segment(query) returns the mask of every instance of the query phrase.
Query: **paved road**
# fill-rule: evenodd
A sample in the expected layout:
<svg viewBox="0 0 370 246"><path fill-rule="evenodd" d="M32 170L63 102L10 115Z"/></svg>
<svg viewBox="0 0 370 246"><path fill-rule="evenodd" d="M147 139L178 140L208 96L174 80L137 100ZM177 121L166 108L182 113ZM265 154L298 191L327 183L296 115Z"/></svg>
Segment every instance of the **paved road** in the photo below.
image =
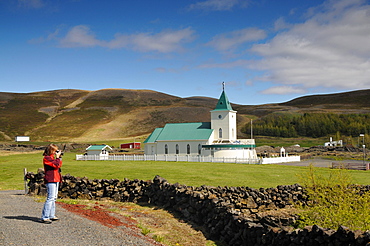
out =
<svg viewBox="0 0 370 246"><path fill-rule="evenodd" d="M61 220L48 224L39 223L39 220L44 202L36 202L32 197L24 195L24 191L0 191L0 245L41 245L39 246L48 245L58 246L71 245L75 246L92 245L121 245L128 246L133 245L138 246L155 245L159 244L135 231L131 229L123 227L115 228L109 228L98 223L69 212L57 206L57 213Z"/></svg>

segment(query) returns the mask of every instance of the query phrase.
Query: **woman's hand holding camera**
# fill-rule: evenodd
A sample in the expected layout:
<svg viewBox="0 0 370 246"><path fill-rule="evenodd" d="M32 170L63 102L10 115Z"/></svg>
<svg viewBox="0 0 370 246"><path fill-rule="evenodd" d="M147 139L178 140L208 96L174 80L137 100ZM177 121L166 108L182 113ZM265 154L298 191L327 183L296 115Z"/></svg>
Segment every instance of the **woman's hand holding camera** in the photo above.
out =
<svg viewBox="0 0 370 246"><path fill-rule="evenodd" d="M58 150L54 153L56 154L56 158L60 158L62 154L63 153L59 150Z"/></svg>

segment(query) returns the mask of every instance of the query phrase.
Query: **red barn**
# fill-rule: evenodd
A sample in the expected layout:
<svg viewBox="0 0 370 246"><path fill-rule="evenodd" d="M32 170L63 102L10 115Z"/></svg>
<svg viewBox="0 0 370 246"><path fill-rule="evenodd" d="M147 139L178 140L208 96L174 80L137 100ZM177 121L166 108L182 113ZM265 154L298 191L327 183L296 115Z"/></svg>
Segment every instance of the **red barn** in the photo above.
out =
<svg viewBox="0 0 370 246"><path fill-rule="evenodd" d="M140 149L141 147L141 143L139 142L130 142L132 143L127 143L121 144L121 149Z"/></svg>

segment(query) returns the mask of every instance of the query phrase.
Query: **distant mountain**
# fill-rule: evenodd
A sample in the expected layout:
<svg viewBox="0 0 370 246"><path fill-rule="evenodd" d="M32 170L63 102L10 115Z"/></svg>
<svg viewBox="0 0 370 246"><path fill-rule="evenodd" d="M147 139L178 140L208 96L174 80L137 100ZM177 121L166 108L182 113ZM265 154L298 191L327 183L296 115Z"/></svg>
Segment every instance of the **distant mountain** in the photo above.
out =
<svg viewBox="0 0 370 246"><path fill-rule="evenodd" d="M291 100L285 103L281 103L280 105L300 107L305 107L320 106L325 105L328 109L334 106L337 107L339 106L345 108L370 108L370 89L367 90L361 90L349 92L331 94L306 96Z"/></svg>
<svg viewBox="0 0 370 246"><path fill-rule="evenodd" d="M61 90L26 93L12 93L0 92L0 141L12 141L15 136L25 135L30 136L32 141L91 141L120 139L128 137L147 135L156 127L162 127L166 123L211 121L209 110L213 110L217 102L216 98L197 97L182 98L154 91L147 90L106 89L95 91L76 90L66 89ZM288 102L277 104L253 105L244 105L232 104L234 110L238 110L238 123L239 129L252 119L278 112L287 113L320 112L347 113L370 113L370 89L352 92L325 95L307 96L295 99ZM240 131L238 137L243 137Z"/></svg>

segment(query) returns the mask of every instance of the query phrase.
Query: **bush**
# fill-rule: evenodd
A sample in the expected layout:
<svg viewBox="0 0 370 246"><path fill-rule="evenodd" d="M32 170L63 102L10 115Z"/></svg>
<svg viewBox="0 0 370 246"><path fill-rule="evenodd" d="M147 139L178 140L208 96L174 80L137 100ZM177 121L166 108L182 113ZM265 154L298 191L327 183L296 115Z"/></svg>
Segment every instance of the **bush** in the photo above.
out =
<svg viewBox="0 0 370 246"><path fill-rule="evenodd" d="M365 231L370 229L370 192L362 190L360 186L351 184L350 176L348 171L344 169L340 169L332 170L328 178L318 175L312 164L307 174L300 177L302 185L306 188L307 193L309 197L309 202L307 206L303 207L296 225L302 228L308 225L319 225L326 228L335 229L342 225L354 230L361 230Z"/></svg>

